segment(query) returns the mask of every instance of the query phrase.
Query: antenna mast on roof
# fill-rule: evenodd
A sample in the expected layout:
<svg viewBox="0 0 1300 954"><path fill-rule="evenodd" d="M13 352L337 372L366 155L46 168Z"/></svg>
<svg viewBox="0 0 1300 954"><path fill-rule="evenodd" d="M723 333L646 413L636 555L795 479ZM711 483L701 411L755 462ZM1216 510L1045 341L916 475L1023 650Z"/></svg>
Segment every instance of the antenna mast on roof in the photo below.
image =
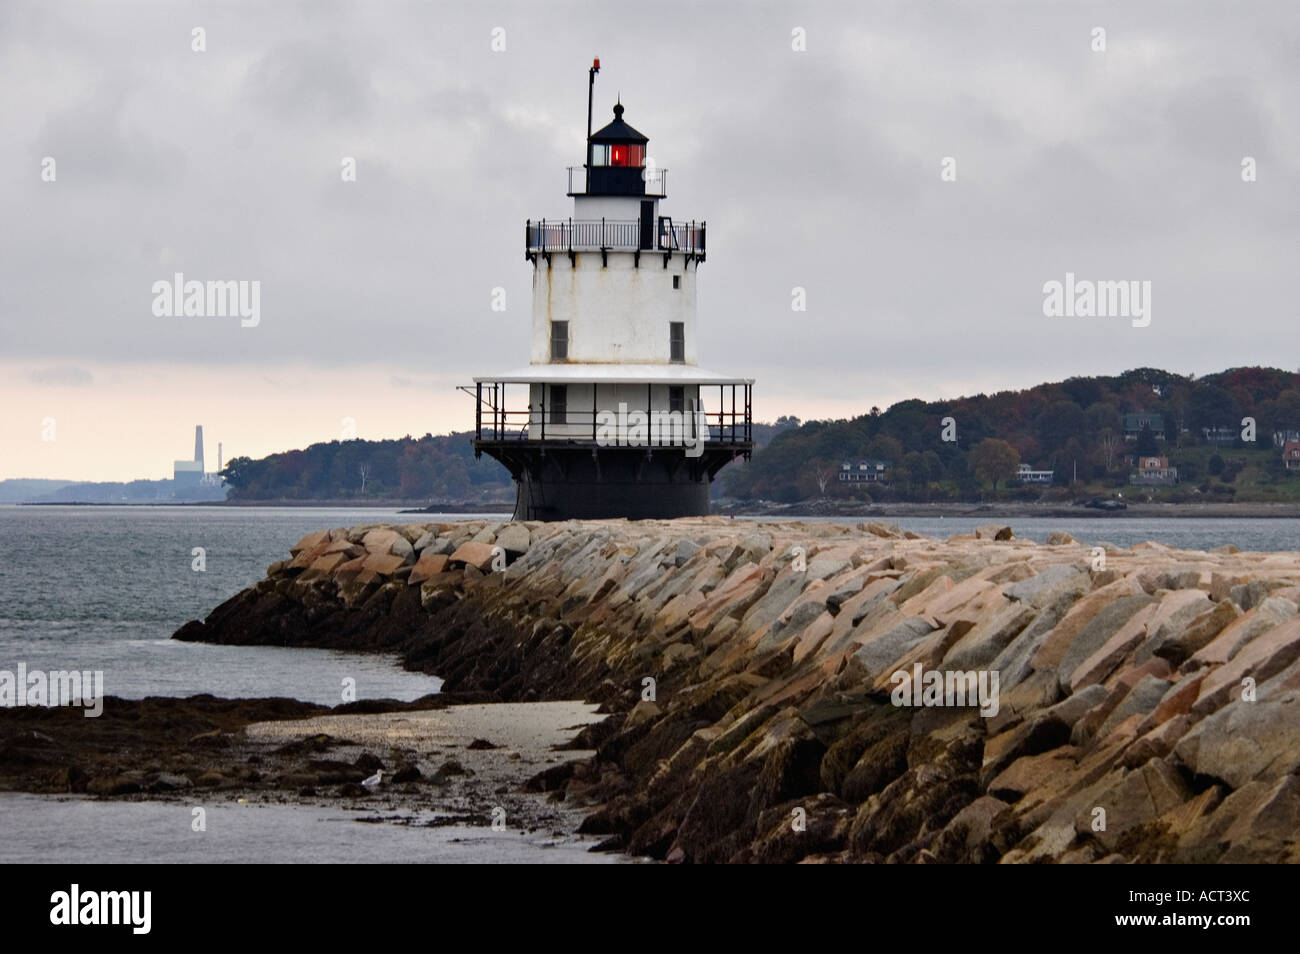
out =
<svg viewBox="0 0 1300 954"><path fill-rule="evenodd" d="M589 93L586 160L585 166L586 176L586 184L585 191L590 192L590 168L593 160L591 139L592 133L592 114L594 90L594 78L600 67L600 61L598 57L593 60L593 64L589 71Z"/></svg>

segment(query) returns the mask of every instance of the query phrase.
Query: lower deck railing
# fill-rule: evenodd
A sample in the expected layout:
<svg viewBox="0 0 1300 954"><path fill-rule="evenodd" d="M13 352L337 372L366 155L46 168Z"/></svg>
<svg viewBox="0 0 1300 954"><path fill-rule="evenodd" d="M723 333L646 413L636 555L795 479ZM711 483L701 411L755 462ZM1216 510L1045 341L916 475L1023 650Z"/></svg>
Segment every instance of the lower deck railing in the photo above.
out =
<svg viewBox="0 0 1300 954"><path fill-rule="evenodd" d="M569 403L546 405L547 388L543 386L540 405L510 406L506 399L507 388L504 382L475 384L476 410L475 439L477 443L537 442L588 443L597 446L678 446L703 440L712 443L752 445L751 384L698 385L702 394L699 405L687 398L682 407L655 407L648 388L645 406L631 406L625 401L614 407L600 407L598 391L594 406L581 411Z"/></svg>

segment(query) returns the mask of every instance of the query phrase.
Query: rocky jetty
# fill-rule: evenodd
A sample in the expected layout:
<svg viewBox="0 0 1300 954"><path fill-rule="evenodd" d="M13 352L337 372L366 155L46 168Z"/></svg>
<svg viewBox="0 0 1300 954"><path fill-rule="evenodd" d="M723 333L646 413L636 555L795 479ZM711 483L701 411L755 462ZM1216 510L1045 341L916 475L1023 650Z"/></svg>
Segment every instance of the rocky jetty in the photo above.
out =
<svg viewBox="0 0 1300 954"><path fill-rule="evenodd" d="M756 523L703 518L665 522L429 523L320 531L303 539L258 583L176 634L182 639L399 651L410 666L442 675L449 691L484 700L588 699L609 715L574 741L596 755L543 772L530 785L588 809L583 830L605 836L604 847L677 861L1072 862L1300 862L1300 554L1176 550L1154 543L1093 549L1059 533L1040 546L996 525L940 542L879 524Z"/></svg>

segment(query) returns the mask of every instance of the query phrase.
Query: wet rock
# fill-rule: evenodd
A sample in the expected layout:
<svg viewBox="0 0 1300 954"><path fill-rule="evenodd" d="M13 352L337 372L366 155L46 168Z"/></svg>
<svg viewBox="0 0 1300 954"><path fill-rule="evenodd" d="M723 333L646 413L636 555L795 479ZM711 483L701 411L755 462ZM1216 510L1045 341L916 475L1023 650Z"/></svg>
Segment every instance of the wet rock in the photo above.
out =
<svg viewBox="0 0 1300 954"><path fill-rule="evenodd" d="M994 861L1015 841L1018 834L1011 806L998 798L985 795L976 799L961 810L950 820L936 841L935 854L938 860L950 863L966 862L973 863L988 863Z"/></svg>
<svg viewBox="0 0 1300 954"><path fill-rule="evenodd" d="M413 764L408 762L398 764L392 776L391 781L395 784L402 784L419 780L423 776L418 767Z"/></svg>
<svg viewBox="0 0 1300 954"><path fill-rule="evenodd" d="M141 780L133 775L113 775L91 777L87 782L84 790L90 794L103 796L114 797L139 793L142 789Z"/></svg>
<svg viewBox="0 0 1300 954"><path fill-rule="evenodd" d="M908 767L907 754L910 740L908 730L896 731L877 740L867 747L844 778L839 790L846 801L857 804L865 801L885 788L904 774Z"/></svg>
<svg viewBox="0 0 1300 954"><path fill-rule="evenodd" d="M368 752L362 752L353 763L355 768L368 774L372 774L377 771L386 768L385 763L376 756Z"/></svg>
<svg viewBox="0 0 1300 954"><path fill-rule="evenodd" d="M937 835L955 815L981 795L973 775L955 772L948 766L927 764L909 770L879 793L862 804L854 818L849 836L851 846L856 852L888 855L907 849L924 831Z"/></svg>
<svg viewBox="0 0 1300 954"><path fill-rule="evenodd" d="M339 743L333 737L327 734L318 734L310 737L289 742L272 750L272 754L279 755L297 755L312 752L321 752Z"/></svg>
<svg viewBox="0 0 1300 954"><path fill-rule="evenodd" d="M317 784L324 785L329 785L360 781L372 772L342 761L327 759L309 760L306 765L306 773L314 777Z"/></svg>
<svg viewBox="0 0 1300 954"><path fill-rule="evenodd" d="M151 792L163 792L184 790L193 787L193 782L187 777L183 775L165 772L158 772L147 781L147 790Z"/></svg>

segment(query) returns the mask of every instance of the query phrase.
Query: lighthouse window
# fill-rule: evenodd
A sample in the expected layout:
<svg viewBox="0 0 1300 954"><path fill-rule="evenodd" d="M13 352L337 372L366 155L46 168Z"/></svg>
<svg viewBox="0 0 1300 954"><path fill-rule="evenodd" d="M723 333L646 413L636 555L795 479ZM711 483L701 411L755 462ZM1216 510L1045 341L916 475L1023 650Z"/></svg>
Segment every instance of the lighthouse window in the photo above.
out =
<svg viewBox="0 0 1300 954"><path fill-rule="evenodd" d="M552 321L551 326L551 361L558 361L567 360L568 330L568 321Z"/></svg>
<svg viewBox="0 0 1300 954"><path fill-rule="evenodd" d="M680 289L680 276L675 274L672 278L673 288L676 290Z"/></svg>
<svg viewBox="0 0 1300 954"><path fill-rule="evenodd" d="M644 165L644 145L610 144L592 144L592 162L594 166L635 167L640 167Z"/></svg>
<svg viewBox="0 0 1300 954"><path fill-rule="evenodd" d="M684 411L684 386L669 386L669 411L679 413Z"/></svg>
<svg viewBox="0 0 1300 954"><path fill-rule="evenodd" d="M640 167L643 163L643 157L644 147L639 145L617 145L611 147L610 165L615 166Z"/></svg>
<svg viewBox="0 0 1300 954"><path fill-rule="evenodd" d="M567 386L559 385L550 385L551 401L549 423L554 424L567 424Z"/></svg>
<svg viewBox="0 0 1300 954"><path fill-rule="evenodd" d="M684 362L685 343L684 338L684 322L670 322L670 360L674 362Z"/></svg>

